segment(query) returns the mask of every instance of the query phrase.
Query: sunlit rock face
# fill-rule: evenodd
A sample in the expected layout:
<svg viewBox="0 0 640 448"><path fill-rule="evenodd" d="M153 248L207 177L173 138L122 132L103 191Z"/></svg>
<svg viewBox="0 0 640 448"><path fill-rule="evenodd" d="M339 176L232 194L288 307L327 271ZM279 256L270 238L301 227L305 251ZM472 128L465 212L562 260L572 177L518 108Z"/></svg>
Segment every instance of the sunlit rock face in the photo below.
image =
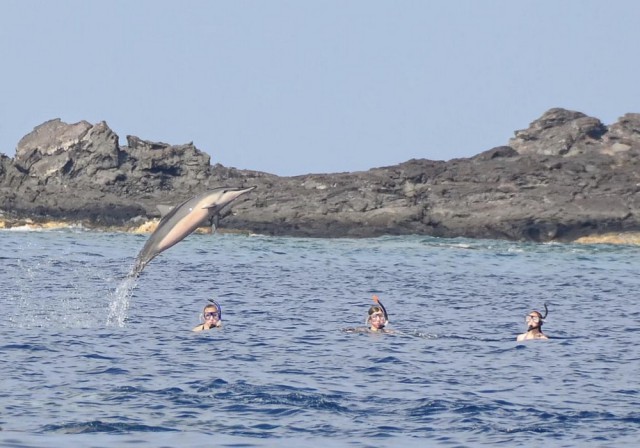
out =
<svg viewBox="0 0 640 448"><path fill-rule="evenodd" d="M546 112L525 130L517 130L507 145L489 149L473 157L441 161L414 159L393 166L373 168L365 172L314 174L291 177L281 177L261 172L211 165L211 157L191 144L173 145L127 136L125 146L105 122L68 124L56 119L41 124L19 142L14 159L0 155L0 218L6 226L28 219L36 224L47 221L80 222L85 226L139 229L159 218L158 205L175 205L204 190L226 185L235 187L257 185L257 189L234 203L223 214L222 227L266 234L319 237L360 237L413 234L453 237L497 238L539 241L560 241L619 232L640 231L640 173L640 114L628 113L611 126L579 112L556 108Z"/></svg>

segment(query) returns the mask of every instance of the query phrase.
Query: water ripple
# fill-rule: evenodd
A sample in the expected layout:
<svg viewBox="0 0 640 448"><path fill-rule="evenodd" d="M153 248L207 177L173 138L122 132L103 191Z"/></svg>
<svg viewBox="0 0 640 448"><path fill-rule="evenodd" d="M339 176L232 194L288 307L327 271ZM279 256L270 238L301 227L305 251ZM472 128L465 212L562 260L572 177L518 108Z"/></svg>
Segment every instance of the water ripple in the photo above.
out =
<svg viewBox="0 0 640 448"><path fill-rule="evenodd" d="M72 423L61 425L46 425L42 427L41 432L54 432L66 434L104 433L117 434L123 434L133 432L155 432L176 431L175 429L156 426L150 426L132 423L114 423L98 421L90 421L86 422Z"/></svg>
<svg viewBox="0 0 640 448"><path fill-rule="evenodd" d="M267 446L484 446L535 447L634 446L640 435L640 384L636 378L640 349L634 343L640 309L634 295L640 284L636 271L640 258L637 249L406 237L390 237L367 240L319 240L221 235L191 237L155 259L136 282L122 281L144 239L133 235L78 233L0 232L0 243L9 251L0 267L5 323L3 327L0 398L3 405L1 443L8 446ZM343 329L363 326L372 293L379 295L389 310L394 335L344 333ZM515 336L523 330L525 313L548 302L550 311L544 327L553 339L516 345ZM212 296L224 306L224 326L217 331L192 333L206 300Z"/></svg>

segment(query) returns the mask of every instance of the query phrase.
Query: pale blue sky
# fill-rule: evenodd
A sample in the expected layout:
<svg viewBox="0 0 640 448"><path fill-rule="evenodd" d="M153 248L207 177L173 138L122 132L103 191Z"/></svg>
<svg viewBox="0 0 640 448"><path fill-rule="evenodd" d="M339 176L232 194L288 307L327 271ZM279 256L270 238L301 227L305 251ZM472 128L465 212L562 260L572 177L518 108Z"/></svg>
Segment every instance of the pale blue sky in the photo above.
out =
<svg viewBox="0 0 640 448"><path fill-rule="evenodd" d="M211 155L212 163L285 175L365 170L418 158L441 160L471 156L507 142L515 130L524 128L550 108L561 107L580 111L611 124L627 112L640 112L640 2L633 0L460 0L424 1L328 0L297 0L171 1L167 0L75 1L0 0L0 152L13 157L18 141L40 123L56 117L69 123L106 121L125 145L125 135L172 144L193 143Z"/></svg>

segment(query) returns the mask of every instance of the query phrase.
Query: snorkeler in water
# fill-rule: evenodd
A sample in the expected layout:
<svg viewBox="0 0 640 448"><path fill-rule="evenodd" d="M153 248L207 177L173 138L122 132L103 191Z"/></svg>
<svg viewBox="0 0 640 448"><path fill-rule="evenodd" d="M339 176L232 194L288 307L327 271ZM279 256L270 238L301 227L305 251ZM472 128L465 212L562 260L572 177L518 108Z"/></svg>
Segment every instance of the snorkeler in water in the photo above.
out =
<svg viewBox="0 0 640 448"><path fill-rule="evenodd" d="M202 318L205 322L201 324L192 329L192 331L197 332L214 328L218 328L222 326L221 314L222 312L221 307L214 299L209 299L210 303L205 306L203 310Z"/></svg>
<svg viewBox="0 0 640 448"><path fill-rule="evenodd" d="M369 308L366 320L367 328L358 327L345 329L346 332L360 332L358 333L367 332L394 333L394 331L385 328L389 321L388 314L384 306L377 295L373 295L373 299L376 305L373 305Z"/></svg>
<svg viewBox="0 0 640 448"><path fill-rule="evenodd" d="M521 334L517 336L517 342L521 341L535 339L549 339L542 331L542 327L544 320L548 314L548 308L546 302L544 305L545 311L544 317L539 311L535 310L531 312L525 317L525 321L527 325L528 329L526 333Z"/></svg>
<svg viewBox="0 0 640 448"><path fill-rule="evenodd" d="M379 299L377 295L374 295L373 298L377 305L372 305L368 311L368 316L366 322L369 327L369 330L376 332L381 331L383 332L388 331L383 328L389 323L388 314L384 306Z"/></svg>

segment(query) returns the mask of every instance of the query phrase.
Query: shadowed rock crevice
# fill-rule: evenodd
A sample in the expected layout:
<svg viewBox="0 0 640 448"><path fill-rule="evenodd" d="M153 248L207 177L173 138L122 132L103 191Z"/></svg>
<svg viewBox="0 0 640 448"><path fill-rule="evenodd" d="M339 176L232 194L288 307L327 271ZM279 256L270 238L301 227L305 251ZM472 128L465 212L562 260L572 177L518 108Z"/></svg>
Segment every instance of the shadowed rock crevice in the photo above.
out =
<svg viewBox="0 0 640 448"><path fill-rule="evenodd" d="M548 111L526 129L517 131L506 146L491 148L473 157L441 161L414 159L396 165L359 172L281 177L266 173L211 165L211 157L191 144L173 145L126 136L127 145L120 148L118 136L103 122L93 125L85 121L69 125L57 119L41 124L19 142L14 159L0 155L0 219L18 221L22 219L80 221L89 226L136 226L142 221L158 217L157 204L174 205L202 191L224 185L239 187L257 185L259 189L233 203L220 225L264 234L317 237L358 237L415 234L449 237L493 238L536 241L564 241L598 233L640 231L639 207L640 175L640 114L627 114L610 126L579 112L556 108Z"/></svg>

